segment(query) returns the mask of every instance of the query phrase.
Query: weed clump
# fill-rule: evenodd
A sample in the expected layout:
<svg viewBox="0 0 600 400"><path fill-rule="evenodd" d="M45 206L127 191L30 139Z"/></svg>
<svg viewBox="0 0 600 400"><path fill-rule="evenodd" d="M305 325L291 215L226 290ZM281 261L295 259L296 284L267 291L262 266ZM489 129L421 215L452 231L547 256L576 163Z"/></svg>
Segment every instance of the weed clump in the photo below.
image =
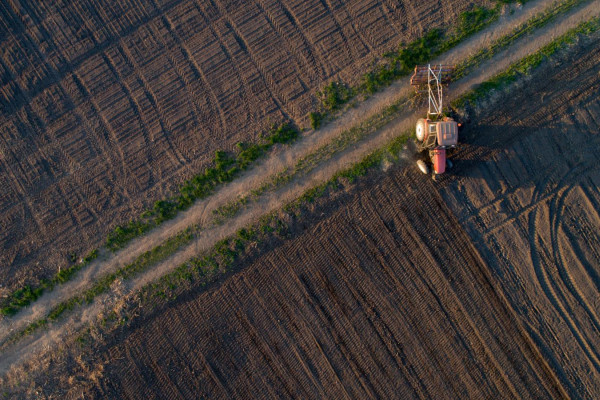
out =
<svg viewBox="0 0 600 400"><path fill-rule="evenodd" d="M348 101L354 95L353 91L349 86L344 83L334 81L327 85L322 90L317 92L317 96L320 98L322 106L329 111L334 111L338 109Z"/></svg>
<svg viewBox="0 0 600 400"><path fill-rule="evenodd" d="M325 115L319 112L311 112L307 115L309 116L310 124L311 128L314 130L318 129L321 125Z"/></svg>
<svg viewBox="0 0 600 400"><path fill-rule="evenodd" d="M1 315L11 316L17 313L19 309L27 306L38 299L46 290L52 290L58 284L66 282L72 278L74 274L99 256L98 249L94 249L79 262L74 264L68 268L62 269L51 278L47 279L42 278L37 286L26 285L10 294L3 301L0 310Z"/></svg>

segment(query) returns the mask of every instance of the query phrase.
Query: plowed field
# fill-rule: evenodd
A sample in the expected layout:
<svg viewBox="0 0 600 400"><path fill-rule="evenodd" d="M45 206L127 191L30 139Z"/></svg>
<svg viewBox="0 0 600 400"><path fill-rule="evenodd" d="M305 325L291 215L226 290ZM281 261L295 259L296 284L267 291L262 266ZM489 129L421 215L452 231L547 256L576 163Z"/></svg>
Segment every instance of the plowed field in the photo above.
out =
<svg viewBox="0 0 600 400"><path fill-rule="evenodd" d="M598 324L600 200L597 148L600 144L600 77L597 70L600 42L598 35L561 60L550 63L491 109L483 110L463 134L464 144L452 174L435 183L417 173L415 167L400 167L375 175L316 211L325 213L319 221L215 287L193 293L162 312L136 321L132 330L108 343L102 358L110 362L90 393L99 397L118 393L132 398L209 397L450 398L599 398L598 353L600 337Z"/></svg>
<svg viewBox="0 0 600 400"><path fill-rule="evenodd" d="M0 216L0 278L3 294L18 283L53 274L66 265L69 252L81 255L100 245L110 228L139 214L141 208L173 190L173 185L205 167L217 149L231 149L236 142L255 140L259 132L271 123L285 118L300 121L315 102L314 91L331 77L355 78L373 58L419 36L424 30L450 23L473 2L461 0L391 2L371 0L327 1L264 0L258 1L121 1L117 2L77 1L42 2L22 0L0 4Z"/></svg>
<svg viewBox="0 0 600 400"><path fill-rule="evenodd" d="M175 306L154 320L144 321L125 340L110 351L110 360L120 360L110 367L103 394L122 393L135 398L156 398L199 395L215 398L289 397L294 398L442 398L557 397L555 377L545 369L540 357L488 279L487 267L430 182L423 183L422 176L393 174L362 191L347 202L331 205L331 215L297 238L265 256L218 288Z"/></svg>
<svg viewBox="0 0 600 400"><path fill-rule="evenodd" d="M468 230L520 318L545 354L552 367L561 374L564 384L573 392L584 398L598 398L600 391L600 175L598 150L600 146L600 76L597 69L600 56L600 41L596 40L593 46L540 72L542 78L528 83L509 102L479 121L467 134L474 137L462 156L466 159L457 172L466 178L453 181L444 191L444 196L463 226Z"/></svg>

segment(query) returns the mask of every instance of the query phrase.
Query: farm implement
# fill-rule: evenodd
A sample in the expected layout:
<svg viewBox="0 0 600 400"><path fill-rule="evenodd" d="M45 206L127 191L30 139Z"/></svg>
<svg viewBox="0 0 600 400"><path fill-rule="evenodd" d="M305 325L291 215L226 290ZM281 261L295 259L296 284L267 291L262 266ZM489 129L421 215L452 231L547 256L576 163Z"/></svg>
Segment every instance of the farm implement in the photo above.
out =
<svg viewBox="0 0 600 400"><path fill-rule="evenodd" d="M431 168L433 179L452 167L452 163L448 156L450 151L456 147L458 142L458 129L460 125L453 119L445 115L443 111L443 87L451 82L454 66L440 64L436 65L429 65L423 66L416 66L415 71L411 79L411 85L415 87L416 93L428 93L428 110L427 117L418 119L416 126L416 142L419 155L417 165L424 174L428 174Z"/></svg>

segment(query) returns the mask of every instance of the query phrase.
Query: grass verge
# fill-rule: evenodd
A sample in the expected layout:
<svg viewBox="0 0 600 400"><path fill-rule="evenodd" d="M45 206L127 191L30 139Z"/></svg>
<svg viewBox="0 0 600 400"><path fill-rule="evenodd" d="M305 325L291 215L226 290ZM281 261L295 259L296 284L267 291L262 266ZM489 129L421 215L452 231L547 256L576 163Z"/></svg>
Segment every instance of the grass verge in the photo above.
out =
<svg viewBox="0 0 600 400"><path fill-rule="evenodd" d="M94 249L79 262L74 264L70 267L59 271L55 276L50 279L42 279L39 285L34 287L27 285L22 288L15 291L8 295L3 301L0 310L0 314L8 316L16 314L18 310L28 305L36 300L47 290L51 290L57 285L68 281L80 270L86 266L92 261L98 257L98 250Z"/></svg>
<svg viewBox="0 0 600 400"><path fill-rule="evenodd" d="M298 137L299 131L292 125L287 123L277 126L273 126L268 134L263 137L263 143L259 144L237 143L237 153L233 155L220 150L215 153L214 166L186 181L178 190L179 194L175 197L155 202L153 208L142 213L141 217L122 226L118 226L107 236L106 247L113 252L122 248L133 239L142 235L163 222L173 218L178 212L189 208L195 200L206 197L214 192L215 188L224 183L232 181L239 173L247 169L256 160L261 157L277 143L290 143Z"/></svg>
<svg viewBox="0 0 600 400"><path fill-rule="evenodd" d="M308 173L324 160L345 149L348 145L355 143L386 124L392 120L394 115L401 107L401 99L380 114L371 118L360 125L342 133L339 137L301 159L293 168L285 170L271 177L262 185L248 194L240 197L214 210L215 223L221 224L241 211L246 204L256 199L265 192L275 190L299 175ZM468 58L457 66L455 79L463 77L469 73L472 69L510 45L523 36L545 25L569 10L591 0L567 0L555 4L527 21L508 34L496 40L488 47L481 50ZM449 48L454 46L457 39L481 29L483 23L493 15L493 11L476 8L471 13L467 12L463 17L459 30L461 34L454 37L445 45ZM325 88L324 92L317 93L319 97L325 98L326 108L331 111L336 108L336 101L340 99L348 99L352 92L348 87L336 83ZM470 21L475 21L475 26L465 30L464 26ZM421 44L436 38L425 39ZM324 116L320 114L319 118Z"/></svg>
<svg viewBox="0 0 600 400"><path fill-rule="evenodd" d="M299 135L297 128L287 122L277 126L273 126L266 135L261 135L261 144L238 143L236 153L232 154L222 151L217 151L214 160L214 166L205 170L184 183L178 190L178 196L170 198L159 200L154 203L153 208L145 211L136 219L115 228L108 234L105 247L114 252L122 248L133 239L143 235L166 220L174 218L178 212L187 209L195 200L207 197L221 184L232 181L240 173L248 168L276 144L281 143L289 143L295 140ZM73 264L70 268L63 269L50 279L41 279L37 285L26 285L10 293L0 304L0 315L11 316L15 314L22 308L37 300L44 292L53 290L56 285L67 282L80 270L99 256L96 248L81 260L83 261Z"/></svg>
<svg viewBox="0 0 600 400"><path fill-rule="evenodd" d="M12 335L3 345L15 342L21 338L28 335L54 321L58 320L66 313L85 303L91 303L97 296L107 292L116 281L120 279L128 279L142 272L151 266L165 259L174 253L183 246L189 243L193 239L198 228L192 227L166 240L165 242L151 250L142 254L131 263L118 269L117 271L103 276L94 282L92 287L80 294L60 303L50 310L46 317L40 319L30 324L24 329Z"/></svg>
<svg viewBox="0 0 600 400"><path fill-rule="evenodd" d="M564 49L575 42L581 35L589 35L600 30L600 18L596 17L582 23L533 53L513 64L506 70L496 75L490 79L480 84L475 88L456 99L451 104L457 108L463 108L469 104L473 104L478 101L487 96L493 91L503 89L520 78L528 75L544 61L559 51Z"/></svg>
<svg viewBox="0 0 600 400"><path fill-rule="evenodd" d="M220 224L237 214L247 204L251 201L255 200L263 194L267 192L276 190L293 179L307 174L316 168L322 162L345 150L352 144L356 143L391 122L397 115L398 111L402 109L405 104L411 100L408 98L401 98L386 108L380 113L369 118L358 125L341 133L340 135L330 142L320 147L313 152L302 158L292 167L270 177L259 187L251 191L250 194L242 196L214 210L215 219L215 223Z"/></svg>

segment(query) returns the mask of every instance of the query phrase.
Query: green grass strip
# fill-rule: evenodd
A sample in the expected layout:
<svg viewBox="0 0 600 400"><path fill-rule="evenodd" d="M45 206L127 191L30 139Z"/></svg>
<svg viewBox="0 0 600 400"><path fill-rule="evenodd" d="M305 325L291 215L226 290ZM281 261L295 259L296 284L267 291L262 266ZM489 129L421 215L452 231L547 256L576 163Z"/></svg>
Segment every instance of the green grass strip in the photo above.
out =
<svg viewBox="0 0 600 400"><path fill-rule="evenodd" d="M535 30L540 28L553 21L558 16L565 13L571 9L582 4L589 2L591 0L568 0L557 3L550 8L539 14L533 17L510 33L496 40L488 47L482 49L457 66L454 75L454 79L458 79L465 76L484 61L491 59L496 54L509 46L517 40Z"/></svg>
<svg viewBox="0 0 600 400"><path fill-rule="evenodd" d="M289 232L288 225L274 212L262 217L258 223L239 230L236 234L220 241L208 252L202 256L194 257L178 267L172 272L164 276L157 281L147 285L140 292L140 297L142 304L149 304L156 299L172 299L176 297L174 293L177 288L193 283L199 282L208 283L231 270L235 263L248 248L251 244L267 240L269 235L274 234L285 238ZM372 152L359 162L347 169L338 172L326 182L308 190L296 200L281 208L286 214L292 214L298 211L304 206L313 202L330 189L338 189L344 180L351 182L380 166L385 161L395 162L407 140L411 137L413 131L407 131L393 139L385 146Z"/></svg>
<svg viewBox="0 0 600 400"><path fill-rule="evenodd" d="M187 209L198 199L204 198L213 193L216 188L222 184L231 181L243 171L249 168L255 161L261 157L277 143L289 143L295 140L299 135L299 131L292 125L287 122L279 126L274 126L264 138L262 144L256 144L238 143L237 148L237 154L233 155L220 150L215 153L214 166L186 181L179 189L179 196L155 202L153 208L142 213L141 217L126 224L115 228L107 237L106 246L109 250L114 251L121 249L133 239L142 235L165 221L173 218L180 211Z"/></svg>
<svg viewBox="0 0 600 400"><path fill-rule="evenodd" d="M596 17L588 21L582 23L551 42L532 54L511 65L508 69L486 81L480 84L474 89L466 93L453 101L452 105L458 108L462 108L469 104L474 104L479 100L489 95L491 91L503 89L520 78L528 75L545 60L559 51L564 49L575 42L577 38L583 35L590 35L600 29L600 19Z"/></svg>
<svg viewBox="0 0 600 400"><path fill-rule="evenodd" d="M213 211L215 217L215 223L221 224L241 211L244 206L264 193L275 190L300 175L308 173L321 162L344 150L351 144L355 143L390 122L400 108L400 101L387 108L379 115L373 117L359 125L343 132L339 137L303 158L291 169L287 169L272 177L257 189L251 191L250 195L245 195L222 206ZM523 36L551 22L559 15L575 7L591 0L568 0L557 4L552 7L533 17L510 33L496 40L488 47L481 50L458 65L455 74L455 79L465 76L484 61L491 58L500 51L510 45ZM450 37L443 47L448 49L456 45L461 40L483 27L483 23L489 19L496 12L477 9L472 12L479 16L474 16L467 13L463 16L459 35ZM341 87L339 83L334 83L330 88L325 90L325 94L319 92L320 96L330 96L326 108L331 108L338 98L344 99L352 95L352 90ZM464 26L471 20L480 21L466 31ZM418 48L428 40L419 42ZM336 91L343 91L340 93L333 93ZM432 37L430 41L436 39ZM413 42L413 52L415 47Z"/></svg>
<svg viewBox="0 0 600 400"><path fill-rule="evenodd" d="M396 118L398 112L409 99L403 97L387 107L380 113L369 118L358 125L351 128L343 132L337 137L308 155L300 159L293 168L287 169L273 176L258 188L251 191L250 195L245 195L222 206L212 212L216 216L215 223L220 224L237 214L242 208L252 200L256 200L261 195L268 191L274 191L298 176L305 175L315 169L322 162L345 150L348 146L357 142L380 129Z"/></svg>
<svg viewBox="0 0 600 400"><path fill-rule="evenodd" d="M165 259L173 254L183 246L191 242L197 229L197 227L185 229L186 230L168 239L163 243L149 251L142 254L132 262L114 272L103 276L96 280L93 286L79 295L71 298L59 304L50 310L47 316L30 324L23 330L18 332L10 337L6 343L12 343L25 336L47 325L49 322L56 321L66 313L85 303L91 303L97 296L107 292L113 283L119 279L128 279L144 271L149 267Z"/></svg>
<svg viewBox="0 0 600 400"><path fill-rule="evenodd" d="M0 314L8 316L16 314L18 310L30 304L36 300L42 295L44 291L51 290L57 285L64 283L71 279L76 273L92 261L98 257L98 250L94 249L79 262L74 264L70 268L63 269L50 279L42 279L39 285L35 287L28 285L11 293L2 302L2 308L0 308Z"/></svg>
<svg viewBox="0 0 600 400"><path fill-rule="evenodd" d="M114 228L108 235L105 245L110 251L116 251L122 248L133 239L143 235L163 222L175 217L177 213L188 208L197 199L204 198L213 193L218 186L226 182L230 182L243 171L247 169L277 143L290 143L299 136L299 132L292 124L284 123L278 126L273 126L266 135L261 135L262 144L238 143L235 156L220 150L215 153L214 167L208 168L184 183L178 190L179 194L175 197L161 200L155 202L152 209L144 211L139 218ZM15 314L22 308L37 300L44 292L53 290L56 285L64 283L72 279L79 270L86 266L98 256L98 250L94 249L82 261L62 270L50 279L41 279L38 285L27 285L12 292L0 302L0 315L11 316Z"/></svg>

